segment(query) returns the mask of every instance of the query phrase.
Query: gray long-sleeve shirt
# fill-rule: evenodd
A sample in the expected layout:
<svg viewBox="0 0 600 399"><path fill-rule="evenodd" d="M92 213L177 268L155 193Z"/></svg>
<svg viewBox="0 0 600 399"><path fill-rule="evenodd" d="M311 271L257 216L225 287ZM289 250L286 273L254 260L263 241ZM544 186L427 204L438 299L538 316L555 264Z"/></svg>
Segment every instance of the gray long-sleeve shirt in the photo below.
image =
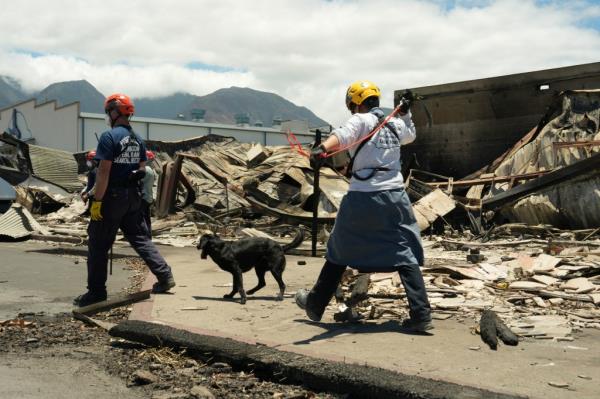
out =
<svg viewBox="0 0 600 399"><path fill-rule="evenodd" d="M400 146L414 141L416 137L416 131L410 112L405 115L390 119L390 123L394 124L398 133L398 138L385 126L372 136L359 152L354 162L354 170L359 176L368 175L373 168L382 167L388 168L388 171L379 171L370 179L362 181L355 178L351 178L349 191L358 191L369 192L394 189L403 187L403 179L400 169ZM339 139L341 146L345 146L356 141L370 133L379 123L378 116L371 112L354 114L342 127L335 129L332 133ZM358 146L348 149L352 157Z"/></svg>
<svg viewBox="0 0 600 399"><path fill-rule="evenodd" d="M152 168L150 166L146 165L145 169L146 173L142 181L143 186L142 199L148 203L152 203L154 201L153 196L153 188L154 182L156 175Z"/></svg>

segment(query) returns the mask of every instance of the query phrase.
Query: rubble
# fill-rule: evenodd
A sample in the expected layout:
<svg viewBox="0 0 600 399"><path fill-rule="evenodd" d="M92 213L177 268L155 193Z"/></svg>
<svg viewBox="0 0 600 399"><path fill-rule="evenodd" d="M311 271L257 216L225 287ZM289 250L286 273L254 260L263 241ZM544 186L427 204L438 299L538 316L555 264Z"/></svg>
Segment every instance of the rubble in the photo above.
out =
<svg viewBox="0 0 600 399"><path fill-rule="evenodd" d="M13 204L11 208L4 213L0 215L0 237L7 237L11 239L19 239L30 236L33 233L37 232L43 234L48 234L48 231L34 219L27 209L18 204Z"/></svg>
<svg viewBox="0 0 600 399"><path fill-rule="evenodd" d="M417 170L410 170L407 190L413 201L436 189L441 189L455 200L463 212L458 215L458 219L467 220L475 235L483 235L486 225L520 222L530 225L546 224L561 228L580 229L597 228L600 224L600 179L597 174L600 169L600 134L599 130L600 90L570 90L559 94L543 119L517 143L489 165L459 180L449 177Z"/></svg>
<svg viewBox="0 0 600 399"><path fill-rule="evenodd" d="M537 239L533 241L518 240L490 241L478 247L487 260L477 263L470 263L465 260L464 250L469 250L469 246L484 243L452 241L439 237L423 240L426 251L426 263L422 270L433 312L433 319L453 318L460 321L470 320L479 323L482 312L492 310L517 336L545 339L563 340L574 339L573 332L586 328L600 328L600 310L597 303L600 298L600 255L565 249L557 253L550 240ZM395 319L408 317L405 293L396 273L371 273L367 298L349 310L344 309L345 314L355 311L363 320ZM343 280L343 291L348 296L358 276L351 273ZM600 240L588 242L591 248L600 245ZM556 255L544 253L552 248ZM454 244L448 248L447 243Z"/></svg>

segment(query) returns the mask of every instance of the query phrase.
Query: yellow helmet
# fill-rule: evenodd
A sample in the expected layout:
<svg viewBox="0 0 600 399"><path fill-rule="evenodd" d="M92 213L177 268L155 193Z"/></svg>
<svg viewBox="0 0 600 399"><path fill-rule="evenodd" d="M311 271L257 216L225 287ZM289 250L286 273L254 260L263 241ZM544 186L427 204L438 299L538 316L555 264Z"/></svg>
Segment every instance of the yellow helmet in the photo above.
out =
<svg viewBox="0 0 600 399"><path fill-rule="evenodd" d="M362 104L363 101L368 98L374 96L380 98L380 91L378 87L373 83L369 81L364 80L362 81L357 81L353 83L348 87L346 95L346 106L349 107L351 103L358 105Z"/></svg>

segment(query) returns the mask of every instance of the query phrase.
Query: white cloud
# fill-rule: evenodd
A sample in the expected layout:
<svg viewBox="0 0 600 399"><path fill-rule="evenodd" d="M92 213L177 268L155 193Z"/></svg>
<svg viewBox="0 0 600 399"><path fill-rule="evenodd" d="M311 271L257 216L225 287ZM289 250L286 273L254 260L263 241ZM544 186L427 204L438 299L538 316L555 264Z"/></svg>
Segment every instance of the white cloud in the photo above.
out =
<svg viewBox="0 0 600 399"><path fill-rule="evenodd" d="M600 60L600 33L581 24L581 18L598 18L600 8L591 1L566 1L536 2L532 0L462 1L371 0L323 1L318 0L188 1L131 0L127 2L107 0L97 1L55 0L51 2L22 0L3 5L3 22L0 26L0 73L18 78L28 90L40 89L56 81L86 79L104 93L120 91L136 96L159 96L182 90L202 95L223 87L245 86L277 93L337 125L347 117L343 104L344 90L350 82L359 79L371 79L382 87L384 105L391 106L394 89L434 84L563 66ZM225 72L185 68L192 61L225 67ZM24 52L47 54L31 56Z"/></svg>

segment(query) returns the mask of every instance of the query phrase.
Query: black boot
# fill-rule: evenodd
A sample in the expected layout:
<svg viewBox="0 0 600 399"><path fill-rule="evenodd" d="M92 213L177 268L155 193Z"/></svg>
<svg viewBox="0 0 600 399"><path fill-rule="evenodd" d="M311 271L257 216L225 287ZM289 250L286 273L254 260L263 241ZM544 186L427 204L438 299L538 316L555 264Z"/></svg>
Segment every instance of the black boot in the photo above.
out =
<svg viewBox="0 0 600 399"><path fill-rule="evenodd" d="M296 302L299 307L305 310L308 317L314 321L320 321L326 308L333 296L347 267L339 265L326 261L314 286L310 291L303 289L298 290L295 297Z"/></svg>
<svg viewBox="0 0 600 399"><path fill-rule="evenodd" d="M152 290L153 293L163 293L168 291L172 288L175 287L176 284L172 276L162 279L158 279L160 280L155 283L154 284Z"/></svg>
<svg viewBox="0 0 600 399"><path fill-rule="evenodd" d="M95 303L104 301L107 299L107 295L106 291L96 292L98 291L89 291L75 298L72 304L79 307L84 307Z"/></svg>

